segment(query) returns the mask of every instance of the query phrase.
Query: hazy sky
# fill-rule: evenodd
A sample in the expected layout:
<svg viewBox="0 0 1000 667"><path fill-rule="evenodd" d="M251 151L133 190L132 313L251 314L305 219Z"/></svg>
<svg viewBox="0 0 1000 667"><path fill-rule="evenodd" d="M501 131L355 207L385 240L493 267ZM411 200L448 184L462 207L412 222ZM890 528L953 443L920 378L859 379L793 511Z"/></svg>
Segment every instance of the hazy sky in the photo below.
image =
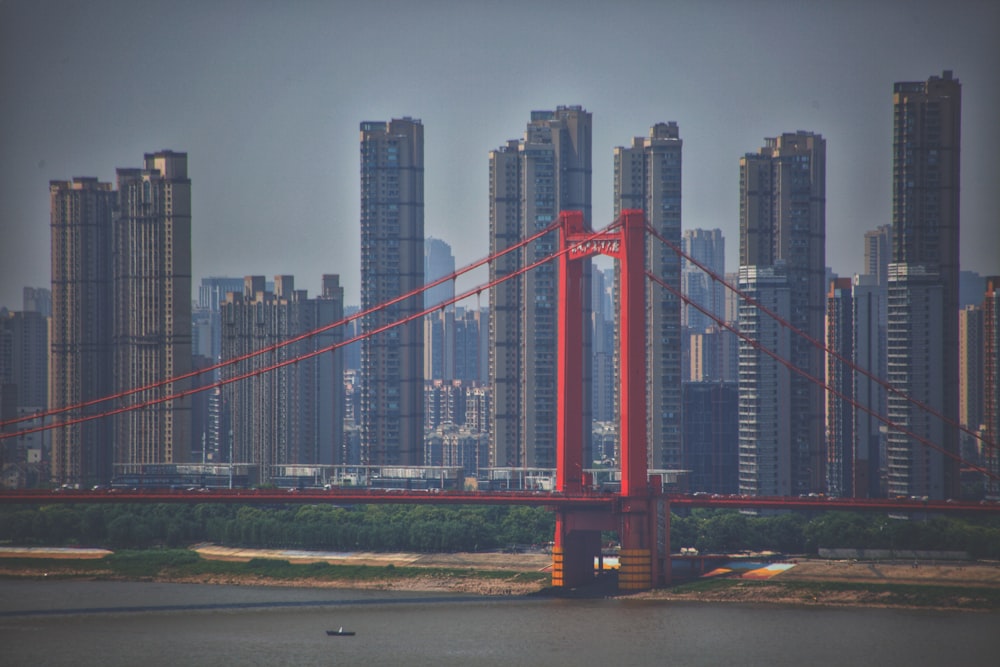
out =
<svg viewBox="0 0 1000 667"><path fill-rule="evenodd" d="M827 264L843 275L861 270L863 232L891 222L891 97L893 81L926 79L950 68L963 84L961 268L1000 275L1000 7L996 0L784 2L747 1L657 2L434 1L274 2L200 0L195 2L0 0L0 305L20 310L22 286L50 286L48 182L86 175L113 182L116 167L140 166L143 153L164 149L187 152L192 183L194 284L209 275L294 274L297 286L316 294L322 273L340 273L349 304L359 302L359 122L409 115L425 125L425 233L451 243L459 267L485 256L488 250L488 151L522 135L531 110L578 104L593 113L593 211L595 228L612 221L612 151L661 121L677 120L683 142L683 228L721 228L726 238L727 268L734 271L738 250L738 157L761 147L764 138L799 129L821 133L827 140Z"/></svg>

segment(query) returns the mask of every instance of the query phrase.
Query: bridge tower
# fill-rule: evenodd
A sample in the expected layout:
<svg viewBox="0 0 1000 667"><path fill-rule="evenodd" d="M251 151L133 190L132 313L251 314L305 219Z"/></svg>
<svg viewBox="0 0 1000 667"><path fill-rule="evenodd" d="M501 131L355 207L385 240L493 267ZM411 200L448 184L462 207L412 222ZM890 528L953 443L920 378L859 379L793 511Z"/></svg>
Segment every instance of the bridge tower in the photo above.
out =
<svg viewBox="0 0 1000 667"><path fill-rule="evenodd" d="M669 581L669 510L659 484L649 484L646 403L645 267L644 258L645 219L642 210L624 210L617 229L596 235L585 230L581 212L565 212L560 215L561 237L558 325L557 471L556 490L565 493L582 493L590 487L584 480L582 442L582 401L591 399L582 395L582 298L582 262L599 253L618 259L621 277L619 290L620 446L621 485L619 502L613 515L575 510L557 510L553 568L553 586L574 587L592 580L594 558L600 554L600 530L618 530L621 542L619 588L624 591L644 590Z"/></svg>

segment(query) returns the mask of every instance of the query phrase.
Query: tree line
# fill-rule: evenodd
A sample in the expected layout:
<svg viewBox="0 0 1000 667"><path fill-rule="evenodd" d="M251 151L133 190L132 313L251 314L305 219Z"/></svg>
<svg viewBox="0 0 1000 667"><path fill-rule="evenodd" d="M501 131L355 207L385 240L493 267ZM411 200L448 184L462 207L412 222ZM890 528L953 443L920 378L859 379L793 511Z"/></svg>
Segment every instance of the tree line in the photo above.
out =
<svg viewBox="0 0 1000 667"><path fill-rule="evenodd" d="M515 507L372 505L349 507L318 505L265 507L205 503L193 506L168 504L58 505L0 508L0 542L28 546L61 546L72 545L126 549L157 547L183 547L203 541L232 547L287 548L344 551L391 551L436 552L483 551L549 543L554 533L554 514L545 508ZM895 520L879 514L827 512L810 517L796 512L757 517L729 510L696 509L683 516L671 516L671 544L674 551L689 546L704 552L773 551L814 555L820 547L904 550L963 550L976 559L1000 559L1000 517L969 519L939 516L920 520ZM605 534L605 541L615 541L615 534Z"/></svg>
<svg viewBox="0 0 1000 667"><path fill-rule="evenodd" d="M0 509L0 542L22 545L53 546L75 545L121 549L149 548L153 546L182 547L204 541L235 547L288 548L348 551L390 551L447 552L492 550L517 545L547 544L554 532L554 514L544 508L522 507L440 507L393 505L371 505L348 507L318 505L267 507L214 504L184 505L162 504L54 505Z"/></svg>

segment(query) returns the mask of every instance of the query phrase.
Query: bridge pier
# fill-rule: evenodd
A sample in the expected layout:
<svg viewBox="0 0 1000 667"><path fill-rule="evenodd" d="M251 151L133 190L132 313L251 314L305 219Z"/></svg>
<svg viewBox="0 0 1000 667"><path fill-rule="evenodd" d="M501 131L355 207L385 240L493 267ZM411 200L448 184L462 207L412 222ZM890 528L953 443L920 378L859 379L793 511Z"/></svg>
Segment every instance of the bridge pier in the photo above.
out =
<svg viewBox="0 0 1000 667"><path fill-rule="evenodd" d="M671 568L669 535L670 525L670 513L668 500L655 489L649 496L623 498L618 512L620 525L619 532L621 543L619 555L619 574L618 587L621 592L636 592L670 584L671 580Z"/></svg>
<svg viewBox="0 0 1000 667"><path fill-rule="evenodd" d="M556 587L573 588L593 583L595 568L594 564L595 560L600 554L601 544L599 531L575 531L563 535L561 539L557 539L553 551L552 585ZM559 536L557 518L557 537Z"/></svg>

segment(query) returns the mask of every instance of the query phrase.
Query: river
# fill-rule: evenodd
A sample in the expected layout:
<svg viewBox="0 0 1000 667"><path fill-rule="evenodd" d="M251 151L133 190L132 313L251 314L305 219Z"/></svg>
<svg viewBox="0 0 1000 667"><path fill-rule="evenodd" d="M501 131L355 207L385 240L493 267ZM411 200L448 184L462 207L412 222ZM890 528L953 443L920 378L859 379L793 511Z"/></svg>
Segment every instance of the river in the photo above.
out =
<svg viewBox="0 0 1000 667"><path fill-rule="evenodd" d="M689 665L867 665L912 667L995 665L1000 654L999 614L855 608L835 608L601 599L501 598L376 591L126 582L46 581L0 580L0 665L96 665L140 667L222 665L423 665L508 666L515 665L578 666ZM341 627L358 633L352 637L328 637L324 631Z"/></svg>

